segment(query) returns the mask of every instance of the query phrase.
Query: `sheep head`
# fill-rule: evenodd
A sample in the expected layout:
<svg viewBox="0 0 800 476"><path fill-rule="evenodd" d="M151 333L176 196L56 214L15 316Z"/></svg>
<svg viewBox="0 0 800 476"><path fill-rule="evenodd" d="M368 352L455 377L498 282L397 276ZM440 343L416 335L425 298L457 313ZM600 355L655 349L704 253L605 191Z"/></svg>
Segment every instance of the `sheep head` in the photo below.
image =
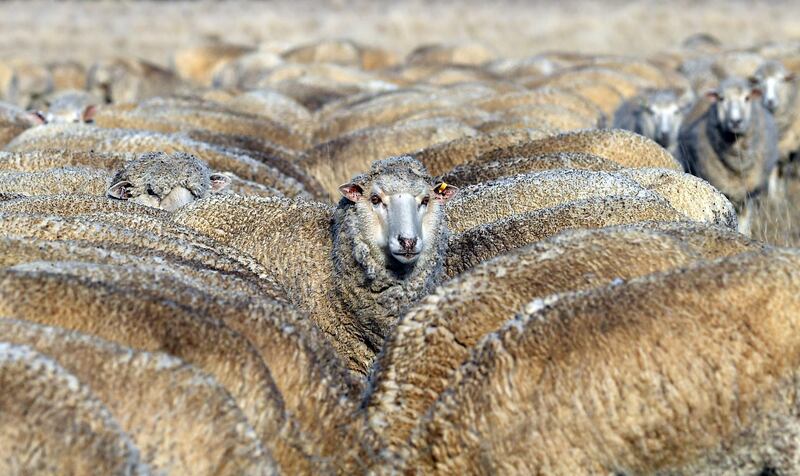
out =
<svg viewBox="0 0 800 476"><path fill-rule="evenodd" d="M415 159L406 156L386 159L374 163L369 173L359 176L339 188L344 197L345 205L354 207L358 220L358 228L362 242L367 243L372 253L384 255L387 267L402 269L412 268L438 238L443 229L444 203L455 195L457 188L431 179L423 165Z"/></svg>
<svg viewBox="0 0 800 476"><path fill-rule="evenodd" d="M161 152L144 154L129 163L115 176L107 193L109 197L122 200L130 200L142 205L174 211L193 201L223 190L231 180L224 175L211 172L204 163L192 155L184 153L175 153L171 155Z"/></svg>

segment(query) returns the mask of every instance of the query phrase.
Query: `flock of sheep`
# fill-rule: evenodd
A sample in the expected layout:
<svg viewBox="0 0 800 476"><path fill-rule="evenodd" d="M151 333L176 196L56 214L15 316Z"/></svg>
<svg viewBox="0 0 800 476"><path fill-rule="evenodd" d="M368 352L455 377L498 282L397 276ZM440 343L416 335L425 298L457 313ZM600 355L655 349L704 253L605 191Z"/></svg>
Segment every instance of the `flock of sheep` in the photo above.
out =
<svg viewBox="0 0 800 476"><path fill-rule="evenodd" d="M317 41L279 53L221 43L175 51L170 69L127 57L88 65L71 62L39 64L20 59L0 63L0 378L0 473L5 474L798 474L800 463L800 253L748 237L759 203L785 201L800 140L794 72L800 70L800 43L765 44L745 51L728 51L707 35L699 35L650 59L554 52L518 59L498 59L480 45L427 45L406 56L346 40Z"/></svg>

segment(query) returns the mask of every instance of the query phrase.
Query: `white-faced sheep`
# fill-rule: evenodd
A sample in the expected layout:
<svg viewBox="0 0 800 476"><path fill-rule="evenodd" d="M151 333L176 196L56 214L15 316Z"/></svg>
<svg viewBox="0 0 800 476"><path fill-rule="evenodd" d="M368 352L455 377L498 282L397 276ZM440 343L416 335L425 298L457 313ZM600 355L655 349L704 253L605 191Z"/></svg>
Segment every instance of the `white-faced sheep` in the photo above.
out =
<svg viewBox="0 0 800 476"><path fill-rule="evenodd" d="M770 176L774 172L778 158L778 145L777 129L771 114L762 106L760 99L761 91L752 87L743 79L734 77L724 80L716 90L708 94L713 102L704 115L684 127L680 134L680 158L689 172L706 180L724 193L740 209L739 230L749 234L754 196L767 189Z"/></svg>
<svg viewBox="0 0 800 476"><path fill-rule="evenodd" d="M773 115L778 131L779 137L778 148L780 161L788 161L791 155L800 149L800 117L797 111L800 106L800 96L794 73L789 72L779 61L771 60L765 62L758 68L750 79L751 83L757 86L762 92L763 104Z"/></svg>
<svg viewBox="0 0 800 476"><path fill-rule="evenodd" d="M438 255L447 237L442 204L454 194L455 188L437 184L427 176L421 164L405 156L376 162L370 172L341 187L344 197L336 210L320 204L274 199L242 199L238 197L222 197L195 203L177 212L174 218L176 222L202 232L220 242L249 254L272 270L294 304L307 311L328 337L350 368L363 374L380 346L394 318L411 302L430 290L441 277L443 256Z"/></svg>
<svg viewBox="0 0 800 476"><path fill-rule="evenodd" d="M679 131L684 115L693 103L694 96L691 90L680 91L675 89L665 89L661 90L649 90L625 102L616 112L614 118L614 127L633 131L643 135L653 140L673 154L677 153Z"/></svg>

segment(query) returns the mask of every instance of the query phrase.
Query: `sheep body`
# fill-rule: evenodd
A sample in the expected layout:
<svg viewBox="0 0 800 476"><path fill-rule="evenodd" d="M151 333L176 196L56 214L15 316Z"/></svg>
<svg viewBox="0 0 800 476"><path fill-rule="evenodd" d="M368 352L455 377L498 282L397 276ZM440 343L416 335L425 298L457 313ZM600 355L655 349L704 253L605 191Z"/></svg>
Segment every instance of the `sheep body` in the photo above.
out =
<svg viewBox="0 0 800 476"><path fill-rule="evenodd" d="M747 442L748 432L771 414L786 417L784 431L792 431L796 422L795 359L800 358L795 337L799 256L791 251L776 250L765 253L748 253L577 293L532 301L518 317L481 342L453 378L455 385L440 398L412 436L407 465L432 473L470 470L536 473L648 473L695 466L688 473L736 474L737 458L723 457L720 464L703 466L702 457L721 445L744 448L735 454L753 457L757 472L766 468L792 472L795 450L781 451L781 433ZM765 338L770 340L770 352L763 352Z"/></svg>
<svg viewBox="0 0 800 476"><path fill-rule="evenodd" d="M133 351L93 337L53 327L42 326L24 321L0 319L0 331L5 342L27 346L53 358L65 369L91 388L95 395L104 402L120 425L131 437L152 469L178 474L193 474L197 471L225 474L275 474L277 470L252 428L225 390L211 378L178 359L165 354Z"/></svg>

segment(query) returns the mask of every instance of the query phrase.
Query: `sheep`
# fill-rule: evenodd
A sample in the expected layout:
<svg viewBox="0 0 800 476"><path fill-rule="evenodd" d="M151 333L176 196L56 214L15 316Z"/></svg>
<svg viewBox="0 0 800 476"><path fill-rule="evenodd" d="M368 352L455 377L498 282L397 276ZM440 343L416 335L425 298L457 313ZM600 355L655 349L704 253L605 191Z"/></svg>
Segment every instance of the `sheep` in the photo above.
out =
<svg viewBox="0 0 800 476"><path fill-rule="evenodd" d="M734 77L723 80L717 89L707 94L713 102L704 114L680 131L680 157L687 171L709 182L721 191L736 205L739 212L739 231L749 235L754 196L767 188L769 178L778 162L777 129L770 113L766 111L759 100L761 91L750 86L744 79Z"/></svg>
<svg viewBox="0 0 800 476"><path fill-rule="evenodd" d="M262 88L223 98L218 95L210 97L233 111L267 117L274 121L285 124L298 131L310 130L312 123L311 113L302 104L287 96L269 88Z"/></svg>
<svg viewBox="0 0 800 476"><path fill-rule="evenodd" d="M213 376L232 396L256 431L264 446L271 451L278 464L287 471L307 467L312 463L300 446L294 423L286 414L283 400L267 367L252 344L244 337L216 319L185 308L167 299L142 299L135 293L109 282L58 273L56 269L39 269L22 264L0 270L0 315L12 316L44 325L53 325L95 336L139 350L150 351L165 351L194 365Z"/></svg>
<svg viewBox="0 0 800 476"><path fill-rule="evenodd" d="M68 123L91 122L96 112L96 107L99 102L99 100L87 91L77 90L61 90L47 97L45 101L46 110L43 114L46 123Z"/></svg>
<svg viewBox="0 0 800 476"><path fill-rule="evenodd" d="M11 104L0 102L0 146L4 146L10 142L24 131L34 126L42 124L44 120L41 116L34 113L27 112Z"/></svg>
<svg viewBox="0 0 800 476"><path fill-rule="evenodd" d="M183 93L190 94L194 88L184 82L173 73L152 63L143 60L127 58L115 58L110 60L100 61L92 65L87 74L86 88L94 97L101 98L104 103L114 103L133 102L150 97Z"/></svg>
<svg viewBox="0 0 800 476"><path fill-rule="evenodd" d="M403 125L369 128L341 136L331 141L320 144L307 151L297 164L315 178L328 193L331 201L340 196L339 186L354 175L368 168L371 163L382 158L400 155L418 150L430 145L477 134L475 130L457 121L436 119L409 122Z"/></svg>
<svg viewBox="0 0 800 476"><path fill-rule="evenodd" d="M63 167L74 167L93 168L110 171L115 171L123 167L125 163L136 158L136 154L128 153L99 153L91 151L75 151L56 149L46 149L44 150L34 150L27 152L12 152L0 151L0 170L7 171L32 172L41 171Z"/></svg>
<svg viewBox="0 0 800 476"><path fill-rule="evenodd" d="M369 127L389 125L403 118L427 109L432 109L456 105L454 101L446 97L439 97L423 91L409 90L400 90L380 94L365 98L355 104L348 107L334 109L318 114L319 126L313 135L313 142L319 143L333 139L346 133Z"/></svg>
<svg viewBox="0 0 800 476"><path fill-rule="evenodd" d="M530 157L555 152L580 152L589 153L615 161L626 167L655 167L683 171L682 166L673 156L653 141L630 131L619 129L603 129L565 133L525 143L510 145L486 152L474 160L478 163L513 157Z"/></svg>
<svg viewBox="0 0 800 476"><path fill-rule="evenodd" d="M269 267L271 274L280 282L279 287L287 290L286 296L292 304L305 311L324 334L350 369L359 369L362 374L367 370L361 359L367 359L373 354L354 333L356 325L352 317L343 310L339 302L328 295L333 286L332 243L330 231L333 208L321 203L299 201L277 198L261 198L229 196L216 196L196 202L176 212L171 218L175 223L195 230L212 238L217 242L241 251Z"/></svg>
<svg viewBox="0 0 800 476"><path fill-rule="evenodd" d="M597 124L595 119L577 114L558 105L546 104L534 105L518 106L504 111L500 114L477 127L481 132L492 132L500 130L517 128L528 129L543 129L558 132L594 128Z"/></svg>
<svg viewBox="0 0 800 476"><path fill-rule="evenodd" d="M432 44L419 46L410 53L406 58L406 63L414 65L416 64L429 65L472 65L477 66L494 59L496 55L486 46L476 43L465 43L463 44Z"/></svg>
<svg viewBox="0 0 800 476"><path fill-rule="evenodd" d="M765 108L773 114L779 137L778 147L779 159L782 163L788 162L792 154L800 148L800 133L798 129L798 117L795 109L800 106L800 99L794 73L790 73L778 60L764 61L749 79L751 83L757 86L762 92L762 101Z"/></svg>
<svg viewBox="0 0 800 476"><path fill-rule="evenodd" d="M180 49L172 55L170 63L174 71L182 78L197 84L207 86L211 85L214 74L221 66L246 54L252 52L254 48L232 44L218 43Z"/></svg>
<svg viewBox="0 0 800 476"><path fill-rule="evenodd" d="M443 184L434 184L421 163L407 156L376 161L368 173L356 177L340 187L343 197L335 210L332 228L333 248L333 272L336 295L342 300L344 307L354 314L368 346L377 352L403 309L429 292L440 282L443 272L443 261L448 230L443 208L445 203L455 195L457 189Z"/></svg>
<svg viewBox="0 0 800 476"><path fill-rule="evenodd" d="M668 201L671 206L691 220L709 223L733 229L737 229L737 218L734 206L723 194L705 181L688 174L665 169L647 168L630 168L617 171L612 175L629 178L645 189L653 191Z"/></svg>
<svg viewBox="0 0 800 476"><path fill-rule="evenodd" d="M9 176L6 172L38 172L38 174L25 174L21 177L33 177L40 186L41 194L55 194L57 189L66 192L63 186L57 183L52 188L53 174L62 176L66 174L71 177L82 172L90 182L78 182L68 191L83 190L92 190L84 193L96 194L105 196L114 173L125 167L125 165L137 159L137 154L115 153L96 153L89 151L65 151L46 150L20 153L0 152L0 175ZM221 181L227 181L227 186L215 193L233 193L256 196L283 196L280 191L271 187L242 179L228 171L217 174L210 172L211 176L221 175ZM12 187L20 188L15 183L11 182ZM26 194L31 194L29 189Z"/></svg>
<svg viewBox="0 0 800 476"><path fill-rule="evenodd" d="M664 85L657 82L649 81L642 77L600 66L588 65L584 65L564 69L543 78L536 78L531 81L526 81L522 84L531 89L544 86L560 88L566 88L584 83L603 83L612 85L622 94L623 98L628 98L634 95L640 90L649 87L663 87Z"/></svg>
<svg viewBox="0 0 800 476"><path fill-rule="evenodd" d="M136 159L126 164L124 168L116 173L107 192L109 197L121 200L129 200L147 206L173 211L193 201L221 191L230 183L226 175L211 173L205 164L192 155L180 152L169 155L160 151L147 154L143 154Z"/></svg>
<svg viewBox="0 0 800 476"><path fill-rule="evenodd" d="M484 153L500 148L512 145L524 143L543 138L547 135L541 132L522 129L500 131L493 133L462 137L451 141L430 146L410 155L425 165L432 176L440 176L460 164L469 162Z"/></svg>
<svg viewBox="0 0 800 476"><path fill-rule="evenodd" d="M687 90L691 89L691 85L687 79L672 68L666 67L660 67L654 63L648 60L623 57L612 57L601 57L590 61L590 65L609 69L636 76L648 82L652 88L661 89L666 89L673 88L683 90Z"/></svg>
<svg viewBox="0 0 800 476"><path fill-rule="evenodd" d="M0 431L0 472L7 474L80 474L99 473L112 475L150 475L150 469L141 463L139 451L119 426L103 403L98 400L85 385L52 360L26 346L0 342L0 385L4 389L0 394L0 412L3 416Z"/></svg>
<svg viewBox="0 0 800 476"><path fill-rule="evenodd" d="M614 195L621 196L625 195L630 196L642 195L646 192L635 180L614 173L564 169L538 172L508 177L464 188L456 199L449 202L446 211L451 231L458 232L511 215L544 208L575 200Z"/></svg>
<svg viewBox="0 0 800 476"><path fill-rule="evenodd" d="M221 64L213 70L213 75L211 83L212 90L205 92L204 95L231 92L236 90L245 91L256 88L263 78L268 75L272 69L286 63L277 52L260 50L256 50Z"/></svg>
<svg viewBox="0 0 800 476"><path fill-rule="evenodd" d="M596 105L576 94L558 89L545 87L521 92L513 92L494 96L474 102L474 106L490 112L499 112L522 105L545 104L558 105L593 121L596 126L603 126L606 119L603 113Z"/></svg>
<svg viewBox="0 0 800 476"><path fill-rule="evenodd" d="M689 264L704 257L704 244L685 243L682 239L654 230L623 226L593 230L569 231L513 251L481 264L449 281L415 305L401 318L373 367L370 386L364 400L371 426L385 438L390 447L400 445L408 437L419 418L445 388L445 383L483 336L498 329L527 303L536 298L567 291L592 288L618 279L628 279ZM741 252L738 236L730 237L729 254ZM706 235L715 236L717 229L706 230Z"/></svg>
<svg viewBox="0 0 800 476"><path fill-rule="evenodd" d="M318 184L294 164L278 158L272 158L264 163L234 149L226 149L192 140L180 134L163 134L154 132L123 129L102 129L83 124L52 124L26 131L6 146L6 151L17 152L28 152L41 150L58 149L74 151L109 153L117 153L121 152L138 154L159 151L167 153L184 152L194 155L218 172L231 172L244 179L272 187L289 196L301 196L309 198L316 196L320 193Z"/></svg>
<svg viewBox="0 0 800 476"><path fill-rule="evenodd" d="M516 175L537 171L557 169L577 169L597 171L616 171L624 168L620 164L596 155L577 152L556 152L532 157L516 157L481 163L468 162L457 166L442 176L442 180L447 183L462 187Z"/></svg>
<svg viewBox="0 0 800 476"><path fill-rule="evenodd" d="M597 228L648 221L657 222L686 221L686 217L671 207L667 201L651 192L644 191L640 194L629 196L610 195L571 201L540 209L512 215L470 228L452 236L448 243L445 265L445 275L450 279L479 263L515 249L541 240L569 229Z"/></svg>
<svg viewBox="0 0 800 476"><path fill-rule="evenodd" d="M54 91L71 90L76 90L83 89L86 85L87 72L84 65L76 61L68 60L64 61L48 62L46 66L50 73Z"/></svg>
<svg viewBox="0 0 800 476"><path fill-rule="evenodd" d="M624 103L616 112L614 118L614 128L627 129L650 138L669 151L672 155L677 156L678 136L683 116L693 104L694 96L691 90L659 89L655 90L648 90Z"/></svg>
<svg viewBox="0 0 800 476"><path fill-rule="evenodd" d="M249 257L218 243L196 238L190 241L183 237L158 232L157 228L141 230L123 224L132 221L132 215L122 215L117 223L104 223L101 219L82 216L60 217L22 213L0 213L0 235L51 240L61 240L66 239L113 248L129 248L142 255L164 256L171 260L218 271L245 280L258 288L261 295L266 297L285 300L285 290L275 280L272 273ZM72 208L86 201L72 198L62 204ZM154 221L151 217L149 220L138 220L136 225Z"/></svg>
<svg viewBox="0 0 800 476"><path fill-rule="evenodd" d="M4 96L9 101L22 108L29 108L34 106L39 99L45 96L53 91L53 78L48 69L45 65L25 59L11 59L7 62L11 70L11 77Z"/></svg>
<svg viewBox="0 0 800 476"><path fill-rule="evenodd" d="M576 94L596 105L606 117L613 117L614 113L618 108L627 98L613 83L596 82L588 80L583 81L579 81L573 84L559 85L559 89Z"/></svg>
<svg viewBox="0 0 800 476"><path fill-rule="evenodd" d="M78 194L103 195L111 178L109 173L105 171L75 167L66 167L44 171L26 172L0 171L0 191L7 193L18 193L26 195Z"/></svg>
<svg viewBox="0 0 800 476"><path fill-rule="evenodd" d="M302 150L308 146L308 140L303 133L291 129L287 126L262 116L240 113L228 109L221 105L207 101L201 104L194 104L190 101L152 98L133 105L127 104L106 106L98 109L93 116L94 123L100 127L112 129L119 128L146 130L165 133L184 132L194 130L207 131L230 135L249 136L267 141L289 149Z"/></svg>
<svg viewBox="0 0 800 476"><path fill-rule="evenodd" d="M289 64L282 67L274 68L269 75L262 77L261 80L252 84L253 89L270 87L294 99L311 111L316 111L331 102L336 101L344 97L366 92L374 92L391 91L398 89L396 85L385 81L375 76L347 67L328 64L299 65L295 64ZM289 78L281 79L275 79L287 76L287 69Z"/></svg>
<svg viewBox="0 0 800 476"><path fill-rule="evenodd" d="M395 54L389 51L378 48L366 46L348 39L329 39L301 45L282 52L281 56L288 61L298 63L332 63L357 67L367 71L381 69L395 65L399 60Z"/></svg>
<svg viewBox="0 0 800 476"><path fill-rule="evenodd" d="M24 321L0 318L0 333L6 343L26 346L52 358L84 384L102 401L139 450L145 463L155 472L191 474L201 473L236 474L277 474L277 468L269 453L265 451L254 431L227 392L213 379L177 358L165 354L134 351L94 337L54 327L43 326Z"/></svg>
<svg viewBox="0 0 800 476"><path fill-rule="evenodd" d="M59 241L10 236L0 238L0 266L7 267L22 263L38 261L62 261L75 260L86 263L109 264L134 268L166 269L189 280L208 292L240 294L263 299L262 292L257 285L246 278L219 270L203 267L195 263L180 261L173 256L133 246L98 244L94 245L72 241Z"/></svg>
<svg viewBox="0 0 800 476"><path fill-rule="evenodd" d="M455 188L436 184L426 176L422 165L407 156L375 162L369 174L360 176L341 189L349 198L343 198L336 210L323 204L289 200L222 197L196 202L176 212L172 219L178 224L195 229L219 242L248 254L272 269L294 305L306 311L328 338L351 370L363 375L400 308L430 289L437 280L442 257L438 253L446 238L441 210L442 204L455 195ZM382 205L371 204L372 200L390 201L396 198L393 190L409 190L392 205L392 217L408 217L410 229L402 244L393 233L391 239L386 234L386 220ZM411 219L393 206L411 205L413 200L420 211ZM379 187L385 182L387 189L373 199L371 186ZM386 256L391 250L399 254L398 258ZM374 310L375 316L365 312L361 308ZM373 292L368 289L371 281Z"/></svg>
<svg viewBox="0 0 800 476"><path fill-rule="evenodd" d="M796 367L800 357L796 337L798 298L797 254L786 249L733 256L586 291L532 300L518 316L478 344L451 380L455 384L438 399L412 435L404 466L428 473L449 473L469 470L559 474L651 474L755 474L768 469L787 474L796 470L796 448L784 444L783 435L796 430ZM772 432L759 432L765 421L779 421Z"/></svg>
<svg viewBox="0 0 800 476"><path fill-rule="evenodd" d="M117 265L76 263L49 263L29 262L23 266L26 271L42 271L109 284L135 294L141 299L158 302L170 301L195 314L213 316L246 338L254 347L269 369L277 388L283 396L286 410L295 420L299 431L304 435L305 443L317 458L330 460L326 464L334 463L333 456L344 447L343 440L350 436L343 430L350 425L351 414L355 412L354 400L358 387L350 380L346 370L333 351L304 316L288 305L253 296L234 293L221 288L203 287L166 266Z"/></svg>

